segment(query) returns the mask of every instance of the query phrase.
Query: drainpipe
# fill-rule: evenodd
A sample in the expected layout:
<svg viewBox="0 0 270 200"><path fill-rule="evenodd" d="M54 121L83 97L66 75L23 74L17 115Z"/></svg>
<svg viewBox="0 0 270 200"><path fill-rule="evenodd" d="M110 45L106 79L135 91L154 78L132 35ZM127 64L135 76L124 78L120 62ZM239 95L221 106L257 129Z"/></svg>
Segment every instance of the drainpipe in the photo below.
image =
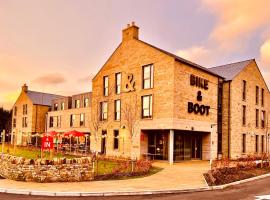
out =
<svg viewBox="0 0 270 200"><path fill-rule="evenodd" d="M231 151L230 147L231 143L231 80L229 83L229 92L228 107L228 158L232 157L231 156Z"/></svg>

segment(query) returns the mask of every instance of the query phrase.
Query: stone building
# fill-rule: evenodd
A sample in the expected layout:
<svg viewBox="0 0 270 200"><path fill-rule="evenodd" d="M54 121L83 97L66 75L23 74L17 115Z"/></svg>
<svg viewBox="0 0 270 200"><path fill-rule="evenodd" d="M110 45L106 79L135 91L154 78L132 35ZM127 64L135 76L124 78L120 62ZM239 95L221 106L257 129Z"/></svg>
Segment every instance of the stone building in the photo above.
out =
<svg viewBox="0 0 270 200"><path fill-rule="evenodd" d="M182 160L199 159L207 160L217 157L218 143L221 138L218 128L218 115L221 111L221 88L223 77L199 65L186 60L147 43L139 39L139 28L133 23L122 31L122 41L94 78L92 96L92 116L91 121L93 129L91 133L91 139L97 138L92 144L96 150L109 155L136 157L150 156L154 159L167 160L171 163Z"/></svg>
<svg viewBox="0 0 270 200"><path fill-rule="evenodd" d="M267 86L255 60L255 59L248 60L239 62L216 67L209 69L213 72L225 77L223 85L223 101L222 108L223 112L222 117L222 153L224 157L234 158L250 154L257 154L269 152L269 121L270 101L269 91Z"/></svg>
<svg viewBox="0 0 270 200"><path fill-rule="evenodd" d="M57 95L32 91L28 90L28 85L24 84L21 92L13 107L12 122L12 140L15 144L20 145L26 145L31 143L31 136L37 133L43 133L45 130L46 118L46 114L49 110L51 106L51 102L53 99L61 97L60 95Z"/></svg>
<svg viewBox="0 0 270 200"><path fill-rule="evenodd" d="M61 134L70 131L74 130L86 133L86 134L90 134L91 109L91 96L92 96L91 92L74 95L70 97L63 97L55 99L51 102L52 110L48 112L47 123L47 132L55 131Z"/></svg>

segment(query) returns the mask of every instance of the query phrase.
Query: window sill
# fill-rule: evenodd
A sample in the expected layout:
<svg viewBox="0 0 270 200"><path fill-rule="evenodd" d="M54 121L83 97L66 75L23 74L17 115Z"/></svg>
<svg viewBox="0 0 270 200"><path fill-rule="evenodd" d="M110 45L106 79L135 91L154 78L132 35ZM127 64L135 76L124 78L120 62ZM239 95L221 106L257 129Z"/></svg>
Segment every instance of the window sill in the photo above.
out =
<svg viewBox="0 0 270 200"><path fill-rule="evenodd" d="M145 120L153 120L153 117L143 117L140 119Z"/></svg>

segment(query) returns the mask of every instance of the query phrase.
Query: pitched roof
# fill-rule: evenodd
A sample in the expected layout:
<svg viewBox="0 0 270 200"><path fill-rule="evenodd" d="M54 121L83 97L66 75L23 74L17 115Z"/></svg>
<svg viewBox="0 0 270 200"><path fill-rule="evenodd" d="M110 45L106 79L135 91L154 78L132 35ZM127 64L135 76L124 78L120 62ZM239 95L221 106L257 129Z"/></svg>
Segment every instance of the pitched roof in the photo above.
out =
<svg viewBox="0 0 270 200"><path fill-rule="evenodd" d="M219 66L210 68L208 69L214 73L218 74L226 79L225 80L225 81L229 81L231 80L239 74L250 62L255 61L255 59L251 59L243 61L242 61L229 64Z"/></svg>
<svg viewBox="0 0 270 200"><path fill-rule="evenodd" d="M210 70L209 69L209 68L204 67L193 62L187 60L174 54L159 48L152 45L141 40L137 40L147 45L152 47L153 48L157 49L157 50L162 52L172 57L176 60L180 62L184 63L193 67L199 69L212 75L217 76L223 78L224 78L223 76Z"/></svg>
<svg viewBox="0 0 270 200"><path fill-rule="evenodd" d="M54 99L58 98L63 97L63 96L52 94L39 92L33 91L29 91L29 89L26 93L29 98L30 98L33 103L33 104L40 105L51 106L51 101Z"/></svg>

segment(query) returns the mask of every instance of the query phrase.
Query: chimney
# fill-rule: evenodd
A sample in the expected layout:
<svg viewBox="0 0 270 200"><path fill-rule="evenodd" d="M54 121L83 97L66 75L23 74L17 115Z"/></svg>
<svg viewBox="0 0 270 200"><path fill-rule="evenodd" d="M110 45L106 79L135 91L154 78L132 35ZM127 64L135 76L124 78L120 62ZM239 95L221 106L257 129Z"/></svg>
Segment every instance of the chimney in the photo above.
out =
<svg viewBox="0 0 270 200"><path fill-rule="evenodd" d="M130 23L132 24L127 24L127 27L123 30L122 31L122 42L127 41L133 39L137 39L138 41L139 37L139 26L138 28L135 24L135 22Z"/></svg>
<svg viewBox="0 0 270 200"><path fill-rule="evenodd" d="M28 87L25 83L22 87L22 91L25 92L29 91L28 90Z"/></svg>

